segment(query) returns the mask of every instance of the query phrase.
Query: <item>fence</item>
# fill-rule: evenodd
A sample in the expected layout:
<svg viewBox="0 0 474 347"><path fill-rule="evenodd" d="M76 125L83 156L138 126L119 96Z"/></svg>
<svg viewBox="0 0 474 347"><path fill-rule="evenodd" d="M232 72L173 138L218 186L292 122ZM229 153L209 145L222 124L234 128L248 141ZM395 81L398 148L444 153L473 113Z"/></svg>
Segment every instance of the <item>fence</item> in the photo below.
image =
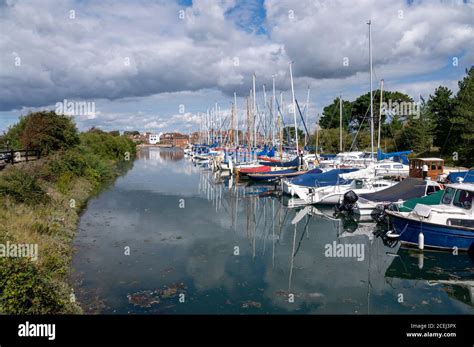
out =
<svg viewBox="0 0 474 347"><path fill-rule="evenodd" d="M11 149L11 150L4 151L0 151L0 158L2 158L5 162L13 164L20 162L40 159L40 150L38 149L29 149L15 150Z"/></svg>

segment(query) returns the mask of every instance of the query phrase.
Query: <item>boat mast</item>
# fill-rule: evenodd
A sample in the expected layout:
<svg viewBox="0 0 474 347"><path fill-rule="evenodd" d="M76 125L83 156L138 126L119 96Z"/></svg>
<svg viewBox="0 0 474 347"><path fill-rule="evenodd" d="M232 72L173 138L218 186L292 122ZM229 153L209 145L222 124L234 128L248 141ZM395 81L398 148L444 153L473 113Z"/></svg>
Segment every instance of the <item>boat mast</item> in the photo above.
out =
<svg viewBox="0 0 474 347"><path fill-rule="evenodd" d="M374 159L374 155L373 157L374 149L374 124L373 103L373 91L372 64L372 54L371 33L371 21L370 19L367 23L369 26L369 52L370 74L370 108L371 130L371 156L372 162Z"/></svg>
<svg viewBox="0 0 474 347"><path fill-rule="evenodd" d="M235 113L234 115L235 108L234 104L232 101L231 116L231 124L229 128L230 128L228 134L228 144L229 142L231 146L235 144Z"/></svg>
<svg viewBox="0 0 474 347"><path fill-rule="evenodd" d="M315 152L317 155L319 148L319 117L320 115L318 114L316 122L316 147Z"/></svg>
<svg viewBox="0 0 474 347"><path fill-rule="evenodd" d="M310 88L309 84L308 86L307 95L305 109L305 128L307 123L308 125L307 118L309 106ZM305 130L305 138L304 143L306 147L307 144L307 133Z"/></svg>
<svg viewBox="0 0 474 347"><path fill-rule="evenodd" d="M282 160L283 154L283 128L282 130L283 116L281 112L280 112L278 118L279 122L278 126L280 139L280 160ZM283 110L283 94L284 93L280 92L280 111L284 111Z"/></svg>
<svg viewBox="0 0 474 347"><path fill-rule="evenodd" d="M296 109L296 105L294 88L292 70L292 62L290 62L289 65L290 72L290 76L292 95L292 109L294 117L295 136L296 146L296 152L298 156L299 154L298 133L297 128Z"/></svg>
<svg viewBox="0 0 474 347"><path fill-rule="evenodd" d="M272 75L272 87L273 91L272 98L272 111L271 115L272 135L272 144L274 147L275 143L275 139L274 122L274 118L276 110L276 105L275 107L276 102L275 87L275 75Z"/></svg>
<svg viewBox="0 0 474 347"><path fill-rule="evenodd" d="M383 93L383 89L384 81L382 78L381 82L380 95L380 106L379 110L378 129L378 136L377 149L380 149L381 133L381 115L382 111Z"/></svg>
<svg viewBox="0 0 474 347"><path fill-rule="evenodd" d="M254 137L253 144L255 148L257 144L257 134L256 136L257 128L257 116L256 97L256 77L254 72L253 77L253 122L254 130L253 128L254 134L253 133Z"/></svg>
<svg viewBox="0 0 474 347"><path fill-rule="evenodd" d="M343 145L342 141L343 137L343 132L342 128L343 124L342 119L342 95L340 95L340 111L339 109L340 117L340 152L343 152Z"/></svg>
<svg viewBox="0 0 474 347"><path fill-rule="evenodd" d="M265 84L263 84L264 106L263 115L263 123L262 121L264 128L264 143L266 143L268 134L267 124L266 115L267 110L266 106L267 102L266 93Z"/></svg>
<svg viewBox="0 0 474 347"><path fill-rule="evenodd" d="M236 94L234 91L234 112L236 120L236 139L234 134L234 140L236 147L239 146L239 121L238 117L237 108Z"/></svg>

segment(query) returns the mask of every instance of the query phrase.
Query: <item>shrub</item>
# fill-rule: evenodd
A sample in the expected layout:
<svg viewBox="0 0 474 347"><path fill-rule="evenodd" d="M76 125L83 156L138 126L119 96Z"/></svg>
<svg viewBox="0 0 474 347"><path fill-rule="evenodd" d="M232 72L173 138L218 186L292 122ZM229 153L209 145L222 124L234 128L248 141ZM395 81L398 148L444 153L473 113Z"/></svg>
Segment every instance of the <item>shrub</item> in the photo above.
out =
<svg viewBox="0 0 474 347"><path fill-rule="evenodd" d="M66 313L70 310L67 308L69 296L65 294L63 289L56 284L45 272L40 270L31 260L24 258L2 258L0 261L0 312L7 314L49 314Z"/></svg>
<svg viewBox="0 0 474 347"><path fill-rule="evenodd" d="M25 117L25 125L21 132L20 141L23 147L28 148L39 148L43 155L48 154L54 151L71 148L75 146L79 143L79 139L78 132L72 118L64 115L58 115L54 112L49 112L46 111L42 112L31 113Z"/></svg>
<svg viewBox="0 0 474 347"><path fill-rule="evenodd" d="M0 194L9 196L18 202L30 204L32 205L45 202L49 199L44 190L39 185L35 178L31 176L22 170L17 168L12 168L11 170L0 177Z"/></svg>
<svg viewBox="0 0 474 347"><path fill-rule="evenodd" d="M59 177L58 182L58 189L62 194L66 194L69 192L72 187L73 175L71 172L65 172Z"/></svg>

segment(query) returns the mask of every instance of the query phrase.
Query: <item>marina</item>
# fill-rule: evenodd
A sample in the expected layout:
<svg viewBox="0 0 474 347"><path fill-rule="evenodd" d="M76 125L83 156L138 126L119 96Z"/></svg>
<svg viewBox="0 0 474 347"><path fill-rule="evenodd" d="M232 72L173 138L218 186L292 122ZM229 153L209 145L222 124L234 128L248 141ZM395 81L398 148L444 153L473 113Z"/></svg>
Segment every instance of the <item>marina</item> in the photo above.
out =
<svg viewBox="0 0 474 347"><path fill-rule="evenodd" d="M474 0L369 0L353 2L328 0L223 0L57 1L0 0L1 34L0 109L0 346L29 344L180 344L271 343L396 344L438 343L473 346L474 275Z"/></svg>
<svg viewBox="0 0 474 347"><path fill-rule="evenodd" d="M302 314L306 313L329 314L379 314L387 313L410 314L470 314L474 313L473 294L474 269L472 257L467 253L438 252L402 247L399 240L385 236L387 229L376 223L360 223L349 217L335 217L333 207L309 205L302 208L286 207L279 185L239 180L232 176L223 177L211 168L198 166L181 149L143 148L132 169L117 181L111 188L92 200L80 220L72 267L79 284L75 293L89 313L193 314L198 313ZM179 303L180 294L184 294L185 302ZM124 254L125 247L130 247L129 255Z"/></svg>

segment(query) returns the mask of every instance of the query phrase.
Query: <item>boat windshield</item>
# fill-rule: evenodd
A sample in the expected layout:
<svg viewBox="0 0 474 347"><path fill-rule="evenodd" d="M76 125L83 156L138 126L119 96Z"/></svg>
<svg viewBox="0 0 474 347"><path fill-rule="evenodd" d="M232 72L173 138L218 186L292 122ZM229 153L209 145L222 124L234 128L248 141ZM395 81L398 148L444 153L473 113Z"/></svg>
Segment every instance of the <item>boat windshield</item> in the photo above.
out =
<svg viewBox="0 0 474 347"><path fill-rule="evenodd" d="M472 206L472 202L473 192L462 190L458 190L455 195L453 203L453 205L469 210L470 210Z"/></svg>
<svg viewBox="0 0 474 347"><path fill-rule="evenodd" d="M446 189L441 201L442 204L450 205L452 201L455 194L455 189L450 187L449 187Z"/></svg>

